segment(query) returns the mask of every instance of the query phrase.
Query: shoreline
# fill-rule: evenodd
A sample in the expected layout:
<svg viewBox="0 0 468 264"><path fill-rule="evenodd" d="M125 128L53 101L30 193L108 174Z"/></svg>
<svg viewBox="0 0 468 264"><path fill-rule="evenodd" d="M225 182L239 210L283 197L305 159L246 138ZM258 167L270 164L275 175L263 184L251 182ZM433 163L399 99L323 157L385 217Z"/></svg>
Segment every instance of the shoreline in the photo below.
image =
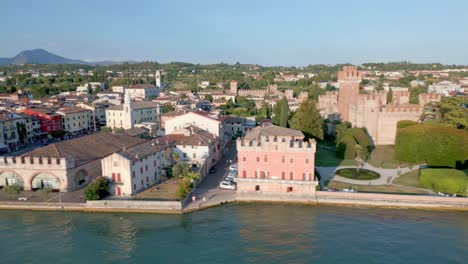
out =
<svg viewBox="0 0 468 264"><path fill-rule="evenodd" d="M468 211L468 197L455 197L412 196L387 194L349 193L317 192L316 196L286 196L254 194L238 194L234 197L223 199L223 197L217 197L216 201L209 200L198 205L197 201L184 207L181 202L175 202L120 200L109 200L89 201L85 203L44 203L22 202L4 202L0 204L0 210L56 211L64 211L92 213L139 213L162 214L186 214L228 204L266 203L271 204L294 204L312 206L335 206L376 208L430 210L439 211Z"/></svg>

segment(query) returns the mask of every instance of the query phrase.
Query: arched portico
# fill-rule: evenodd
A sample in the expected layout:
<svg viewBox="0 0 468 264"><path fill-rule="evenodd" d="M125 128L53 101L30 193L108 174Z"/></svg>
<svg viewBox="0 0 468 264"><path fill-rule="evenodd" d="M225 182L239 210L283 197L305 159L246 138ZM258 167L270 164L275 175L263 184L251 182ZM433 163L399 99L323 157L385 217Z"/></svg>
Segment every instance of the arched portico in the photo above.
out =
<svg viewBox="0 0 468 264"><path fill-rule="evenodd" d="M4 171L0 172L0 187L3 187L11 185L19 185L23 187L24 187L24 181L20 175L15 172L11 171Z"/></svg>
<svg viewBox="0 0 468 264"><path fill-rule="evenodd" d="M60 190L61 188L61 183L59 178L53 174L48 172L41 172L32 177L31 184L31 189L34 190L46 188L49 188L55 190Z"/></svg>

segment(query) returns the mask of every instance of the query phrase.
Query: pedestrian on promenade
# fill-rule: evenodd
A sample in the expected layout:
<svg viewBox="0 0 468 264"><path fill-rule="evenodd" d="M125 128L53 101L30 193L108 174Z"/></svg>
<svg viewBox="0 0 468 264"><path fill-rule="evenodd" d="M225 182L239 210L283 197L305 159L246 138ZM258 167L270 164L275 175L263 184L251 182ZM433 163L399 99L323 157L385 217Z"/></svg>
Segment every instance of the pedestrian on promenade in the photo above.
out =
<svg viewBox="0 0 468 264"><path fill-rule="evenodd" d="M192 202L195 202L196 200L196 196L192 196Z"/></svg>

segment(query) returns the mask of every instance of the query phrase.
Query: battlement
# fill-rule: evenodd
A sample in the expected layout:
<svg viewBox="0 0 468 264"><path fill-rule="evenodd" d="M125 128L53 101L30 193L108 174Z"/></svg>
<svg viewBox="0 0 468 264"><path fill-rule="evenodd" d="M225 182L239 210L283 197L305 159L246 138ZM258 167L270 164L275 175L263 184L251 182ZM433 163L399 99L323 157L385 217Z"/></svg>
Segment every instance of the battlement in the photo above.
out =
<svg viewBox="0 0 468 264"><path fill-rule="evenodd" d="M343 71L339 71L338 74L338 81L347 81L360 82L362 79L362 72L358 71L357 66L343 66Z"/></svg>
<svg viewBox="0 0 468 264"><path fill-rule="evenodd" d="M0 168L19 168L23 169L29 166L35 169L39 168L56 169L65 169L74 167L75 163L73 158L64 158L58 159L60 158L42 157L25 157L21 156L13 157L8 157L2 156L4 157L0 157Z"/></svg>
<svg viewBox="0 0 468 264"><path fill-rule="evenodd" d="M308 151L315 152L316 146L316 142L312 139L307 142L302 141L302 139L298 139L289 137L263 136L258 139L252 140L246 140L243 138L237 138L237 145L238 149L261 149L267 151Z"/></svg>
<svg viewBox="0 0 468 264"><path fill-rule="evenodd" d="M420 113L421 108L420 107L419 105L415 104L406 104L402 105L390 104L392 105L387 105L386 107L382 109L382 112L393 113Z"/></svg>
<svg viewBox="0 0 468 264"><path fill-rule="evenodd" d="M419 103L420 106L423 106L430 102L438 102L440 101L442 96L441 94L433 93L423 93L418 95Z"/></svg>
<svg viewBox="0 0 468 264"><path fill-rule="evenodd" d="M286 89L284 93L286 98L289 100L294 98L294 93L292 89Z"/></svg>

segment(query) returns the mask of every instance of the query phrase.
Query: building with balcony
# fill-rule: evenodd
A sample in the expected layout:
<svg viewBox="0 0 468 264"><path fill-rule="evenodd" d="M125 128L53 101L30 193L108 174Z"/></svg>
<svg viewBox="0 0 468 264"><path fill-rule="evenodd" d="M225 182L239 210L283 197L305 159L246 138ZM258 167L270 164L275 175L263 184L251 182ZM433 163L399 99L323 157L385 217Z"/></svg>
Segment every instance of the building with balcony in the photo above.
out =
<svg viewBox="0 0 468 264"><path fill-rule="evenodd" d="M62 128L63 130L75 135L85 133L94 129L94 122L93 117L92 110L87 109L79 107L64 107L57 110L56 113L62 116Z"/></svg>
<svg viewBox="0 0 468 264"><path fill-rule="evenodd" d="M24 111L25 114L38 118L40 120L40 124L41 132L45 132L51 134L52 134L57 131L59 131L63 129L62 124L62 116L56 113L56 109L52 108L48 108L43 107L39 108L26 108Z"/></svg>

